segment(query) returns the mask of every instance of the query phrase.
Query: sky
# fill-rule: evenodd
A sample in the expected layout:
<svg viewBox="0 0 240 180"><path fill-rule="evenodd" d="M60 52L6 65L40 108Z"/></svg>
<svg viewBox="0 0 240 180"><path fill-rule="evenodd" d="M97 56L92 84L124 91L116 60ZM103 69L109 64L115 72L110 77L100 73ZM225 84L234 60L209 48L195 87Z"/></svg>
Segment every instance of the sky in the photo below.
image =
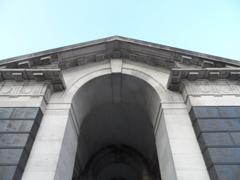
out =
<svg viewBox="0 0 240 180"><path fill-rule="evenodd" d="M240 0L121 0L119 1L113 0L14 0L0 0L0 59L3 59L26 54L54 48L106 37L116 35L157 43L189 50L215 55L237 60L240 60Z"/></svg>

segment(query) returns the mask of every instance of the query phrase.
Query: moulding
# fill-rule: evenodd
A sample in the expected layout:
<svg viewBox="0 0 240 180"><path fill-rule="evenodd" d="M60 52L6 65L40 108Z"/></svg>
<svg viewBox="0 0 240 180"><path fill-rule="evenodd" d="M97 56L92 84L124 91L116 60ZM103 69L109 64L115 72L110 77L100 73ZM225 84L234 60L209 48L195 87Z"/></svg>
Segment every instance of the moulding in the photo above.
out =
<svg viewBox="0 0 240 180"><path fill-rule="evenodd" d="M0 69L0 82L6 81L9 80L13 80L17 82L31 81L33 80L39 82L49 82L52 86L54 91L63 91L61 90L65 89L65 84L63 78L62 73L60 69Z"/></svg>
<svg viewBox="0 0 240 180"><path fill-rule="evenodd" d="M170 73L170 75L168 81L168 87L170 90L177 91L181 91L182 87L182 81L184 80L188 80L193 82L197 80L202 80L206 79L211 81L214 82L214 81L223 79L230 80L235 80L235 81L240 79L240 68L215 68L195 69L181 69L173 68Z"/></svg>

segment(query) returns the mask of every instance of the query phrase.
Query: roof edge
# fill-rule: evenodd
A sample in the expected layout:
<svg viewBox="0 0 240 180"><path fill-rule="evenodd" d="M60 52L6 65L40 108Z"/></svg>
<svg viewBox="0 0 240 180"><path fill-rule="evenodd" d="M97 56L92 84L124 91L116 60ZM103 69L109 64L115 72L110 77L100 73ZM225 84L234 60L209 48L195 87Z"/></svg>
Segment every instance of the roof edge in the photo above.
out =
<svg viewBox="0 0 240 180"><path fill-rule="evenodd" d="M37 57L45 56L56 53L68 51L76 49L83 47L86 47L112 41L121 41L136 44L143 46L147 46L155 49L159 49L174 52L197 57L206 59L207 60L215 61L225 63L231 65L240 66L240 62L238 60L226 58L218 56L188 50L169 46L164 45L135 39L125 37L116 35L112 36L95 40L79 43L60 47L42 51L32 53L24 55L8 58L0 60L0 65L5 65L3 64L8 63L25 60Z"/></svg>

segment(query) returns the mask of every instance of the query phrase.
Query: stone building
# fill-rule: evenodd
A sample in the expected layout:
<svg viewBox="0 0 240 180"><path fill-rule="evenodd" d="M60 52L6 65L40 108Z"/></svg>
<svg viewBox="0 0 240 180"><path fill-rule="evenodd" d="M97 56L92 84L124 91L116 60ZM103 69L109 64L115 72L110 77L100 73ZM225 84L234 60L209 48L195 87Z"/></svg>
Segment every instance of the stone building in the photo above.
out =
<svg viewBox="0 0 240 180"><path fill-rule="evenodd" d="M115 36L94 41L53 49L0 61L0 180L7 180L140 180L240 180L240 174L240 63L233 60L137 40Z"/></svg>

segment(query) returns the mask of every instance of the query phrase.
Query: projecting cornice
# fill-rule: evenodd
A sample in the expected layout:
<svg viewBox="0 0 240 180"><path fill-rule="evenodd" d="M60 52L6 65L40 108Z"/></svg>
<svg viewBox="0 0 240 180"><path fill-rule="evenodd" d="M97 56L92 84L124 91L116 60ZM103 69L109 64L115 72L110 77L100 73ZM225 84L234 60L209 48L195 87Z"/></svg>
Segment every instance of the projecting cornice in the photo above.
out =
<svg viewBox="0 0 240 180"><path fill-rule="evenodd" d="M17 82L33 80L38 81L42 81L49 82L52 86L54 91L60 91L64 89L65 87L64 81L63 80L62 73L60 69L0 69L0 81L11 80L17 81Z"/></svg>
<svg viewBox="0 0 240 180"><path fill-rule="evenodd" d="M173 68L170 73L170 75L168 81L168 87L170 90L177 91L181 90L181 81L183 80L187 80L192 81L204 79L213 80L225 79L232 80L239 80L240 78L240 68L215 68L195 69L181 69Z"/></svg>
<svg viewBox="0 0 240 180"><path fill-rule="evenodd" d="M205 54L181 49L162 45L138 40L117 36L115 36L106 38L73 45L63 47L44 51L26 55L7 59L0 61L0 66L3 68L42 68L59 68L64 69L88 63L93 62L114 58L123 58L145 63L156 66L160 66L169 69L176 67L178 67L178 64L191 65L202 67L204 68L209 67L224 67L229 66L240 67L240 63L237 61L229 59Z"/></svg>

